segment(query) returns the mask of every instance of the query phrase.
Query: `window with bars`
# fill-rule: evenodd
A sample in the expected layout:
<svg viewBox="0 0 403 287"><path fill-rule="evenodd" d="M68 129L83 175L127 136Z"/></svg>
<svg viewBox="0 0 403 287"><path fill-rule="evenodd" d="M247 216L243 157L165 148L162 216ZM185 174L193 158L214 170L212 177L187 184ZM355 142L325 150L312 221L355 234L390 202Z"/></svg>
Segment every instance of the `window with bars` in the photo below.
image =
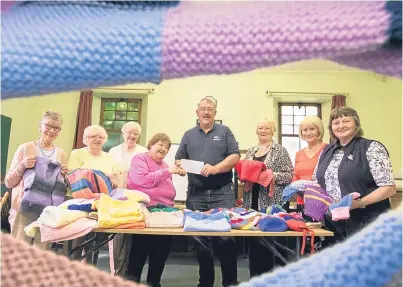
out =
<svg viewBox="0 0 403 287"><path fill-rule="evenodd" d="M308 144L299 137L299 125L305 116L312 115L316 115L321 118L321 104L303 104L283 103L279 103L278 111L279 117L279 142L282 146L286 148L290 156L293 163L294 163L295 157L296 152L306 147Z"/></svg>
<svg viewBox="0 0 403 287"><path fill-rule="evenodd" d="M133 121L138 122L141 126L141 100L137 99L132 99L102 98L101 103L100 124L105 128L108 134L108 140L103 147L103 151L108 151L112 147L118 145L124 141L121 135L121 128L126 122Z"/></svg>

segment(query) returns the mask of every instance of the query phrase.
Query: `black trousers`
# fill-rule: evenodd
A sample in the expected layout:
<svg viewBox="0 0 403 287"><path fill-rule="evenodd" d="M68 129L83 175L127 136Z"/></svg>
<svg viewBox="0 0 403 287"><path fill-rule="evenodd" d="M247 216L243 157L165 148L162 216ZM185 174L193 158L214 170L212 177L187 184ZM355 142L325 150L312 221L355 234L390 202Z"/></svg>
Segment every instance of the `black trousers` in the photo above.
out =
<svg viewBox="0 0 403 287"><path fill-rule="evenodd" d="M127 273L127 277L134 280L136 282L140 282L143 269L148 257L149 259L149 264L147 278L146 280L148 285L152 287L157 287L161 286L160 282L167 258L170 252L172 243L172 236L146 235L133 235L132 242L132 247L130 253Z"/></svg>
<svg viewBox="0 0 403 287"><path fill-rule="evenodd" d="M272 252L262 244L261 240L264 238L258 237L248 237L249 245L249 266L250 278L257 276L270 271L276 266L283 266L286 264L278 258L274 256ZM278 237L274 239L281 244L286 245L286 237ZM282 254L287 259L287 254L282 250L277 249L278 252ZM272 241L273 239L272 237L268 237L264 239Z"/></svg>
<svg viewBox="0 0 403 287"><path fill-rule="evenodd" d="M214 287L215 276L213 246L213 241L217 244L216 248L220 260L222 276L222 285L225 287L239 284L237 283L237 248L236 243L233 237L215 237L214 240L210 237L193 237L196 241L195 247L198 261L199 263L199 287ZM220 189L212 190L197 190L189 188L186 202L187 208L193 210L206 211L215 208L230 208L234 207L235 201L235 196L230 184L228 184Z"/></svg>

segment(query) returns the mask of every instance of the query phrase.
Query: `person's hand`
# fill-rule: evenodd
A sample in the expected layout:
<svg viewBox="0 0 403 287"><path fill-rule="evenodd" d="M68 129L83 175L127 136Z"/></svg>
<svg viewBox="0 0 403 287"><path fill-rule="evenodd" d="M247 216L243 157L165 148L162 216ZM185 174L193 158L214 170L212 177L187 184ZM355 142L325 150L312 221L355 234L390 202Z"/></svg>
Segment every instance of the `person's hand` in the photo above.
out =
<svg viewBox="0 0 403 287"><path fill-rule="evenodd" d="M66 165L62 165L61 170L61 174L64 176L68 173L68 169Z"/></svg>
<svg viewBox="0 0 403 287"><path fill-rule="evenodd" d="M178 167L179 169L178 175L183 176L187 175L186 174L186 172L182 167Z"/></svg>
<svg viewBox="0 0 403 287"><path fill-rule="evenodd" d="M360 201L358 200L352 200L352 203L350 209L351 210L355 209L360 208L362 207Z"/></svg>
<svg viewBox="0 0 403 287"><path fill-rule="evenodd" d="M20 163L20 165L24 166L26 169L33 168L35 166L36 160L36 156L26 156Z"/></svg>
<svg viewBox="0 0 403 287"><path fill-rule="evenodd" d="M186 175L186 173L184 169L175 165L174 165L169 168L169 172L172 174L177 174L181 176L182 176Z"/></svg>
<svg viewBox="0 0 403 287"><path fill-rule="evenodd" d="M201 171L201 175L206 176L204 177L208 177L210 175L214 175L219 173L218 168L216 166L212 166L209 164L205 164L202 169Z"/></svg>

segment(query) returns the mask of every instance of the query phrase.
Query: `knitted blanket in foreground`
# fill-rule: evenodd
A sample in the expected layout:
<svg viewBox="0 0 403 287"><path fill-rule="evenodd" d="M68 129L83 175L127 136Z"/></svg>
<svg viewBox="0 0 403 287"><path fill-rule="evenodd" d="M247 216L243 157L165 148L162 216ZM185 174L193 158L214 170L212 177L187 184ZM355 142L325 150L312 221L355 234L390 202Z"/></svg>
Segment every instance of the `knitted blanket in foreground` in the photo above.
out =
<svg viewBox="0 0 403 287"><path fill-rule="evenodd" d="M214 74L228 74L249 71L259 68L274 66L290 62L318 58L332 60L345 65L374 71L383 74L401 78L402 64L402 1L314 1L310 2L286 1L281 2L267 1L198 1L194 2L122 1L33 1L29 2L17 2L10 8L2 12L1 87L2 98L26 96L142 82L159 83L165 79Z"/></svg>

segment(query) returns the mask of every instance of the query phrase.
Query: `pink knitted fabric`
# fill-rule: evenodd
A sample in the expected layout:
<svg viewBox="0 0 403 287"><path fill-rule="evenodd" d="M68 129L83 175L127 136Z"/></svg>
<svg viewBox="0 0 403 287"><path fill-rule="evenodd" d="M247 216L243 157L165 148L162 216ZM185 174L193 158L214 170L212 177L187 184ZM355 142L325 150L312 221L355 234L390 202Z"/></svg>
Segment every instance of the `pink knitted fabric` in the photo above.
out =
<svg viewBox="0 0 403 287"><path fill-rule="evenodd" d="M40 226L41 238L41 242L55 242L75 239L84 236L93 230L97 226L97 221L93 219L85 218L81 218L71 223L61 227L55 228L50 227L43 225Z"/></svg>
<svg viewBox="0 0 403 287"><path fill-rule="evenodd" d="M358 1L354 2L315 1L309 2L284 1L280 2L252 1L202 2L184 2L168 11L163 38L163 57L162 74L164 79L205 74L223 74L248 71L256 68L279 65L284 63L313 58L334 58L343 55L352 55L339 58L345 62L361 67L368 62L368 66L373 68L377 58L366 53L378 49L388 38L389 15L385 9L385 2ZM382 61L379 66L382 70L391 72L396 75L401 75L401 56L395 54L392 66Z"/></svg>
<svg viewBox="0 0 403 287"><path fill-rule="evenodd" d="M1 265L2 269L1 276L1 286L8 287L49 287L53 286L62 287L138 287L147 287L144 285L140 285L126 281L118 277L111 277L108 273L98 270L92 266L83 264L79 262L74 262L63 256L59 256L49 251L44 251L29 245L8 235L1 234Z"/></svg>

